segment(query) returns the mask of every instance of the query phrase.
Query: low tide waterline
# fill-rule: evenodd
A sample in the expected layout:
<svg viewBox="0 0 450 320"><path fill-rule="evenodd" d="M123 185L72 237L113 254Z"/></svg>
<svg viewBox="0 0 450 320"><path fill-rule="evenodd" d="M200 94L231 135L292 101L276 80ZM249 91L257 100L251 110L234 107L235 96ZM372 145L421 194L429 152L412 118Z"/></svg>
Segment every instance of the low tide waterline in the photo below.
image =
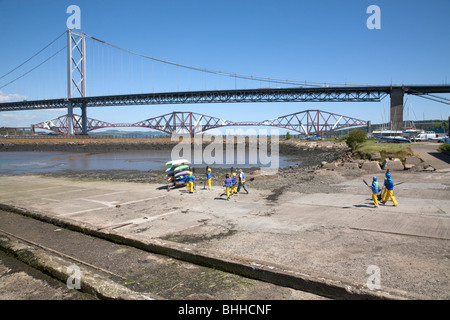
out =
<svg viewBox="0 0 450 320"><path fill-rule="evenodd" d="M86 153L58 152L40 152L36 151L28 152L24 151L14 152L0 152L0 174L5 175L11 174L14 175L38 173L52 173L67 170L136 170L140 171L159 170L164 170L166 162L171 160L171 150L157 150L147 151L139 150L137 151ZM203 167L207 166L225 168L273 167L274 164L281 168L287 167L293 164L300 164L300 161L293 156L285 155L279 155L271 159L270 153L264 161L251 156L246 151L245 159L234 155L234 159L227 158L224 152L221 162L215 158L205 157L195 158L193 154L188 158L194 166Z"/></svg>

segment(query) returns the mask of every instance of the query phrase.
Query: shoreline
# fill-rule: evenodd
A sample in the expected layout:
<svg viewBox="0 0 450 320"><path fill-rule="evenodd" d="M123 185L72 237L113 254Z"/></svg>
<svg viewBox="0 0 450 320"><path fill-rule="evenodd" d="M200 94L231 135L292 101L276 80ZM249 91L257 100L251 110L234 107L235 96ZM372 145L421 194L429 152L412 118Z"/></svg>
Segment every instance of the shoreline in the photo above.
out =
<svg viewBox="0 0 450 320"><path fill-rule="evenodd" d="M267 175L261 174L261 168L256 166L249 168L243 168L248 178L248 184L255 188L271 189L271 183L287 189L297 184L292 181L312 180L315 171L321 168L323 162L341 161L349 155L349 148L345 142L327 141L304 141L296 139L279 140L279 154L293 157L292 165L283 168L279 168L275 174ZM54 139L0 139L0 151L20 151L33 151L84 152L84 153L121 151L125 152L133 150L143 151L160 150L171 150L178 142L167 139L85 139L66 139L56 138ZM161 184L161 188L167 188L166 172L162 170L149 170L145 171L135 170L73 170L68 169L55 172L39 173L30 173L30 175L37 175L47 177L60 177L79 180L113 181L124 182L151 183ZM219 164L212 165L213 181L213 186L221 186L225 174L231 172L231 168L223 167ZM197 178L197 185L203 187L206 180L206 165L193 165L194 171ZM236 165L233 169L236 173L240 167ZM247 138L246 149L250 143Z"/></svg>
<svg viewBox="0 0 450 320"><path fill-rule="evenodd" d="M196 146L200 143L203 149L212 143L221 143L213 139L205 138L194 138L185 143L182 138L177 141L167 138L74 138L70 137L64 138L36 138L0 138L0 151L65 151L88 152L115 151L144 150L168 150L173 148L178 145L187 145ZM328 140L310 141L294 139L288 140L278 140L279 152L283 154L290 154L295 153L300 150L341 150L349 148L345 142ZM235 147L245 142L245 149L252 145L252 147L267 146L269 151L271 146L271 138L260 140L247 138L244 140L234 138L232 145ZM225 147L230 140L223 139L222 145Z"/></svg>

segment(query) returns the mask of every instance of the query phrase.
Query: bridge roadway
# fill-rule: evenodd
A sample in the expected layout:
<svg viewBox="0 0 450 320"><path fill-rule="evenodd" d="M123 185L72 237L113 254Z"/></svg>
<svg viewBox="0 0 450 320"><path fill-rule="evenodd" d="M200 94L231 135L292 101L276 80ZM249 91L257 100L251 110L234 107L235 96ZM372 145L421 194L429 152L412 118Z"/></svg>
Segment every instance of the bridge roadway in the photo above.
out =
<svg viewBox="0 0 450 320"><path fill-rule="evenodd" d="M379 101L390 93L390 87L356 87L334 88L330 87L310 88L274 88L198 91L132 94L70 98L72 105L80 107L84 105L90 107L134 105L175 104L210 103L221 103L282 102L297 102L356 101L360 102L365 101ZM0 111L10 111L63 108L67 106L69 99L63 98L55 99L28 101L8 102L0 104Z"/></svg>
<svg viewBox="0 0 450 320"><path fill-rule="evenodd" d="M0 103L0 111L36 110L43 109L54 109L65 108L70 100L73 106L80 107L84 106L91 107L137 105L174 104L219 103L241 103L264 102L378 102L394 91L399 91L403 94L424 95L436 93L450 93L450 85L409 85L407 86L370 86L348 87L310 87L276 88L244 89L203 91L177 92L150 93L86 97L37 100Z"/></svg>

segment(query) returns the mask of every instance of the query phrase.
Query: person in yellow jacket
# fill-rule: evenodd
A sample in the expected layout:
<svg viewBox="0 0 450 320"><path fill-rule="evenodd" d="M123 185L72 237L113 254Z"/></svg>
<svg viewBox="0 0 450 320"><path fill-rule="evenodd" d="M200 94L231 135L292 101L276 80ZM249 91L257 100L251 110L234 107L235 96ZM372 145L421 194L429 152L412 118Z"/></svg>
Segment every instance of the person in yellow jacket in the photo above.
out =
<svg viewBox="0 0 450 320"><path fill-rule="evenodd" d="M238 194L240 191L241 185L246 192L248 195L248 190L246 186L245 178L245 174L242 169L240 169L238 185L237 192Z"/></svg>
<svg viewBox="0 0 450 320"><path fill-rule="evenodd" d="M237 186L237 182L236 173L232 173L231 182L231 195L236 194L237 194L236 188Z"/></svg>
<svg viewBox="0 0 450 320"><path fill-rule="evenodd" d="M190 170L187 174L185 179L187 191L190 193L193 193L194 189L194 183L195 177Z"/></svg>

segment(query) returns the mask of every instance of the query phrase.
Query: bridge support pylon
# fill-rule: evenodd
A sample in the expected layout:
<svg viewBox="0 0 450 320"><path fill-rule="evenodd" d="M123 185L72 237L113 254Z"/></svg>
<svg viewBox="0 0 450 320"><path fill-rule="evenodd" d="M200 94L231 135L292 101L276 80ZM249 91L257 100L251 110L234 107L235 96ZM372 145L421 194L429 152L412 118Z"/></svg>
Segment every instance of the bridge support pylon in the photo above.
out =
<svg viewBox="0 0 450 320"><path fill-rule="evenodd" d="M392 87L390 95L390 114L391 130L401 130L403 123L403 114L404 92L404 87Z"/></svg>
<svg viewBox="0 0 450 320"><path fill-rule="evenodd" d="M69 28L67 31L67 68L68 108L67 131L69 135L74 135L73 123L74 119L73 114L73 106L71 102L74 93L78 92L81 97L86 97L86 48L85 33L81 34L74 32ZM86 106L85 103L82 107L82 114L83 134L87 134L87 117Z"/></svg>

